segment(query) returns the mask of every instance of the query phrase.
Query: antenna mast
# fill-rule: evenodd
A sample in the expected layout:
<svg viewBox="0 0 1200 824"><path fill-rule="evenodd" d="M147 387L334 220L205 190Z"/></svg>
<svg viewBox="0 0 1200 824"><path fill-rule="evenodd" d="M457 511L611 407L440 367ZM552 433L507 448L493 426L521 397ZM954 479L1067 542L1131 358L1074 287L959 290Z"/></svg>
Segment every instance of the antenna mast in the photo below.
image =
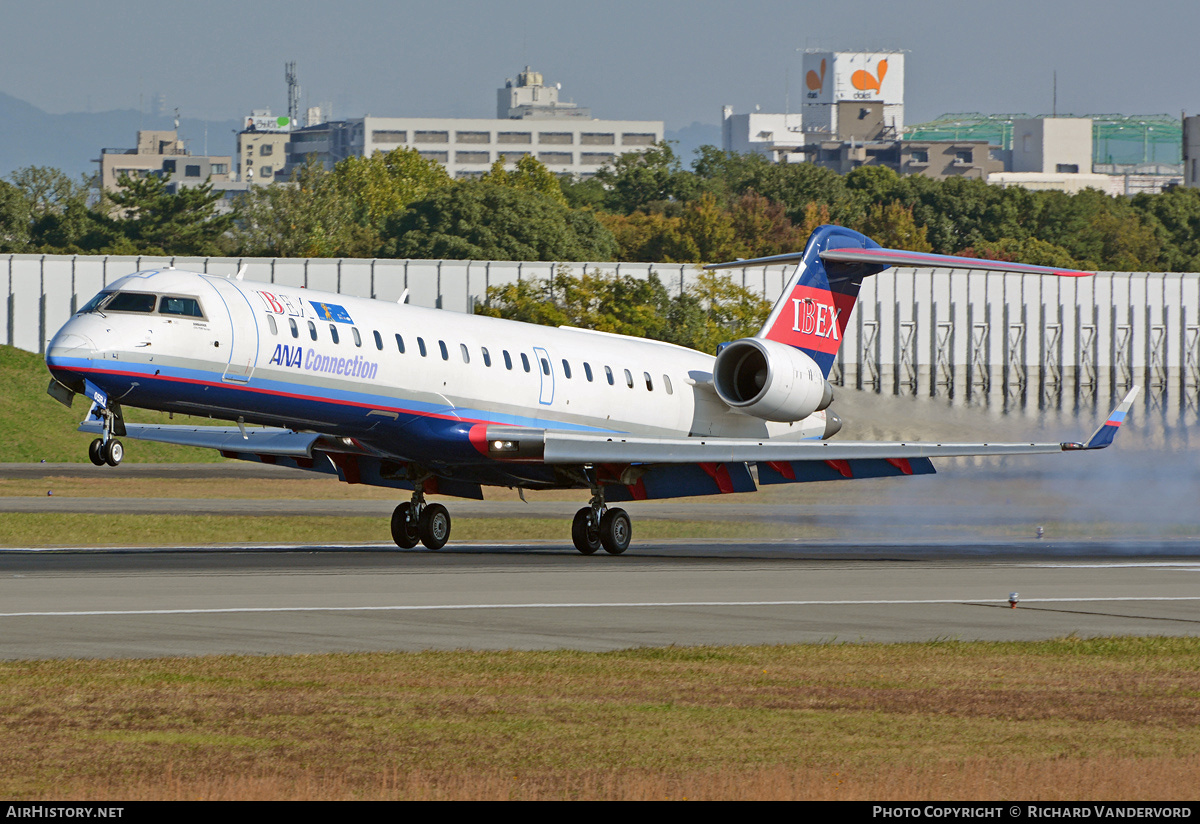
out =
<svg viewBox="0 0 1200 824"><path fill-rule="evenodd" d="M288 116L293 129L299 124L300 98L301 91L296 72L296 64L293 60L285 63L285 77L288 87Z"/></svg>

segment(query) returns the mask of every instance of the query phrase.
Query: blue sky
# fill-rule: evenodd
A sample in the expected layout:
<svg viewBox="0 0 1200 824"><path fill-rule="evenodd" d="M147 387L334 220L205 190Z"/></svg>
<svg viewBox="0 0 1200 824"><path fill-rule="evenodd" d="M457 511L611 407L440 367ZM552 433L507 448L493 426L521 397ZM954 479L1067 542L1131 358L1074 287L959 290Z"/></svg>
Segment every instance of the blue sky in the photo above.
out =
<svg viewBox="0 0 1200 824"><path fill-rule="evenodd" d="M367 0L265 2L218 0L173 4L143 0L112 0L105 4L46 0L0 5L0 90L53 113L148 107L158 92L186 115L209 119L237 118L254 106L286 110L283 63L295 59L307 106L332 102L335 118L364 115L494 117L495 89L527 63L563 86L563 97L590 107L597 118L664 119L669 130L697 121L717 124L723 103L740 110L782 111L790 79L793 105L798 99L803 48L905 49L907 122L914 123L951 111L1049 112L1052 74L1057 69L1059 112L1200 113L1195 32L1200 29L1200 3L1096 0L1008 0L1004 3L898 0L892 2L780 0L609 0L599 3L541 0L406 2Z"/></svg>

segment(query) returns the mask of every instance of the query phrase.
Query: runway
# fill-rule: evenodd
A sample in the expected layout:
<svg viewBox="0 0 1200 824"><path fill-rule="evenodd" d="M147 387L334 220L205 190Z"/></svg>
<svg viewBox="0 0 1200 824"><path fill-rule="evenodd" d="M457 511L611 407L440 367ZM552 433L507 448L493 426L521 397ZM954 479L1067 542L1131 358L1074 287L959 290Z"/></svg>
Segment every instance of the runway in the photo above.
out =
<svg viewBox="0 0 1200 824"><path fill-rule="evenodd" d="M647 542L627 556L580 556L564 543L517 545L455 545L437 553L380 547L173 548L159 550L0 552L0 659L148 657L226 653L251 654L443 649L570 649L599 651L642 646L816 642L1043 639L1071 635L1194 635L1200 632L1200 561L1182 556L1187 548L1156 544L1136 558L1113 558L1119 549L1096 542L1073 544L894 545ZM1007 595L1020 592L1020 605L1011 610Z"/></svg>

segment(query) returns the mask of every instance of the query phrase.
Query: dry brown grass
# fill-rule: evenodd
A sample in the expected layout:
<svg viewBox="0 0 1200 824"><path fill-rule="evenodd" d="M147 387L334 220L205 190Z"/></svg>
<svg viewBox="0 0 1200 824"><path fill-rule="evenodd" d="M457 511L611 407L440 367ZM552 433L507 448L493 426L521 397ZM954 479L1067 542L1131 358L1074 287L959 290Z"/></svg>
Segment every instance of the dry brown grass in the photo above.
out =
<svg viewBox="0 0 1200 824"><path fill-rule="evenodd" d="M917 767L891 765L849 770L810 767L743 770L735 767L717 772L696 772L670 775L635 771L562 773L523 778L505 773L470 773L384 772L373 786L361 786L317 773L294 776L245 776L183 781L168 768L164 776L123 787L118 794L75 794L71 797L90 801L223 800L585 800L637 801L670 800L952 801L1194 801L1200 781L1200 757L1176 759L1104 758L1050 761L992 759L953 762Z"/></svg>
<svg viewBox="0 0 1200 824"><path fill-rule="evenodd" d="M560 798L1175 799L1195 797L1200 771L1200 639L1106 639L1004 644L836 645L638 650L613 653L509 652L334 655L12 663L0 665L0 796L17 799L268 798Z"/></svg>

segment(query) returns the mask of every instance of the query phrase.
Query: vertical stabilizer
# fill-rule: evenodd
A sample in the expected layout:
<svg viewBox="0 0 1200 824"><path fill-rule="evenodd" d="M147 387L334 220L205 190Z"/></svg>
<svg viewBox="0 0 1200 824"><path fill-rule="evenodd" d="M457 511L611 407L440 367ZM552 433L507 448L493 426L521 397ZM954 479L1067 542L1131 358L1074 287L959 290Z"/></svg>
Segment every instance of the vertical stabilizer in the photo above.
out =
<svg viewBox="0 0 1200 824"><path fill-rule="evenodd" d="M888 266L872 263L850 263L822 260L821 254L834 249L879 249L879 245L863 234L842 227L827 225L819 228L811 235L796 269L763 327L756 337L790 345L808 354L820 368L824 377L828 377L855 304L863 278L883 270Z"/></svg>

